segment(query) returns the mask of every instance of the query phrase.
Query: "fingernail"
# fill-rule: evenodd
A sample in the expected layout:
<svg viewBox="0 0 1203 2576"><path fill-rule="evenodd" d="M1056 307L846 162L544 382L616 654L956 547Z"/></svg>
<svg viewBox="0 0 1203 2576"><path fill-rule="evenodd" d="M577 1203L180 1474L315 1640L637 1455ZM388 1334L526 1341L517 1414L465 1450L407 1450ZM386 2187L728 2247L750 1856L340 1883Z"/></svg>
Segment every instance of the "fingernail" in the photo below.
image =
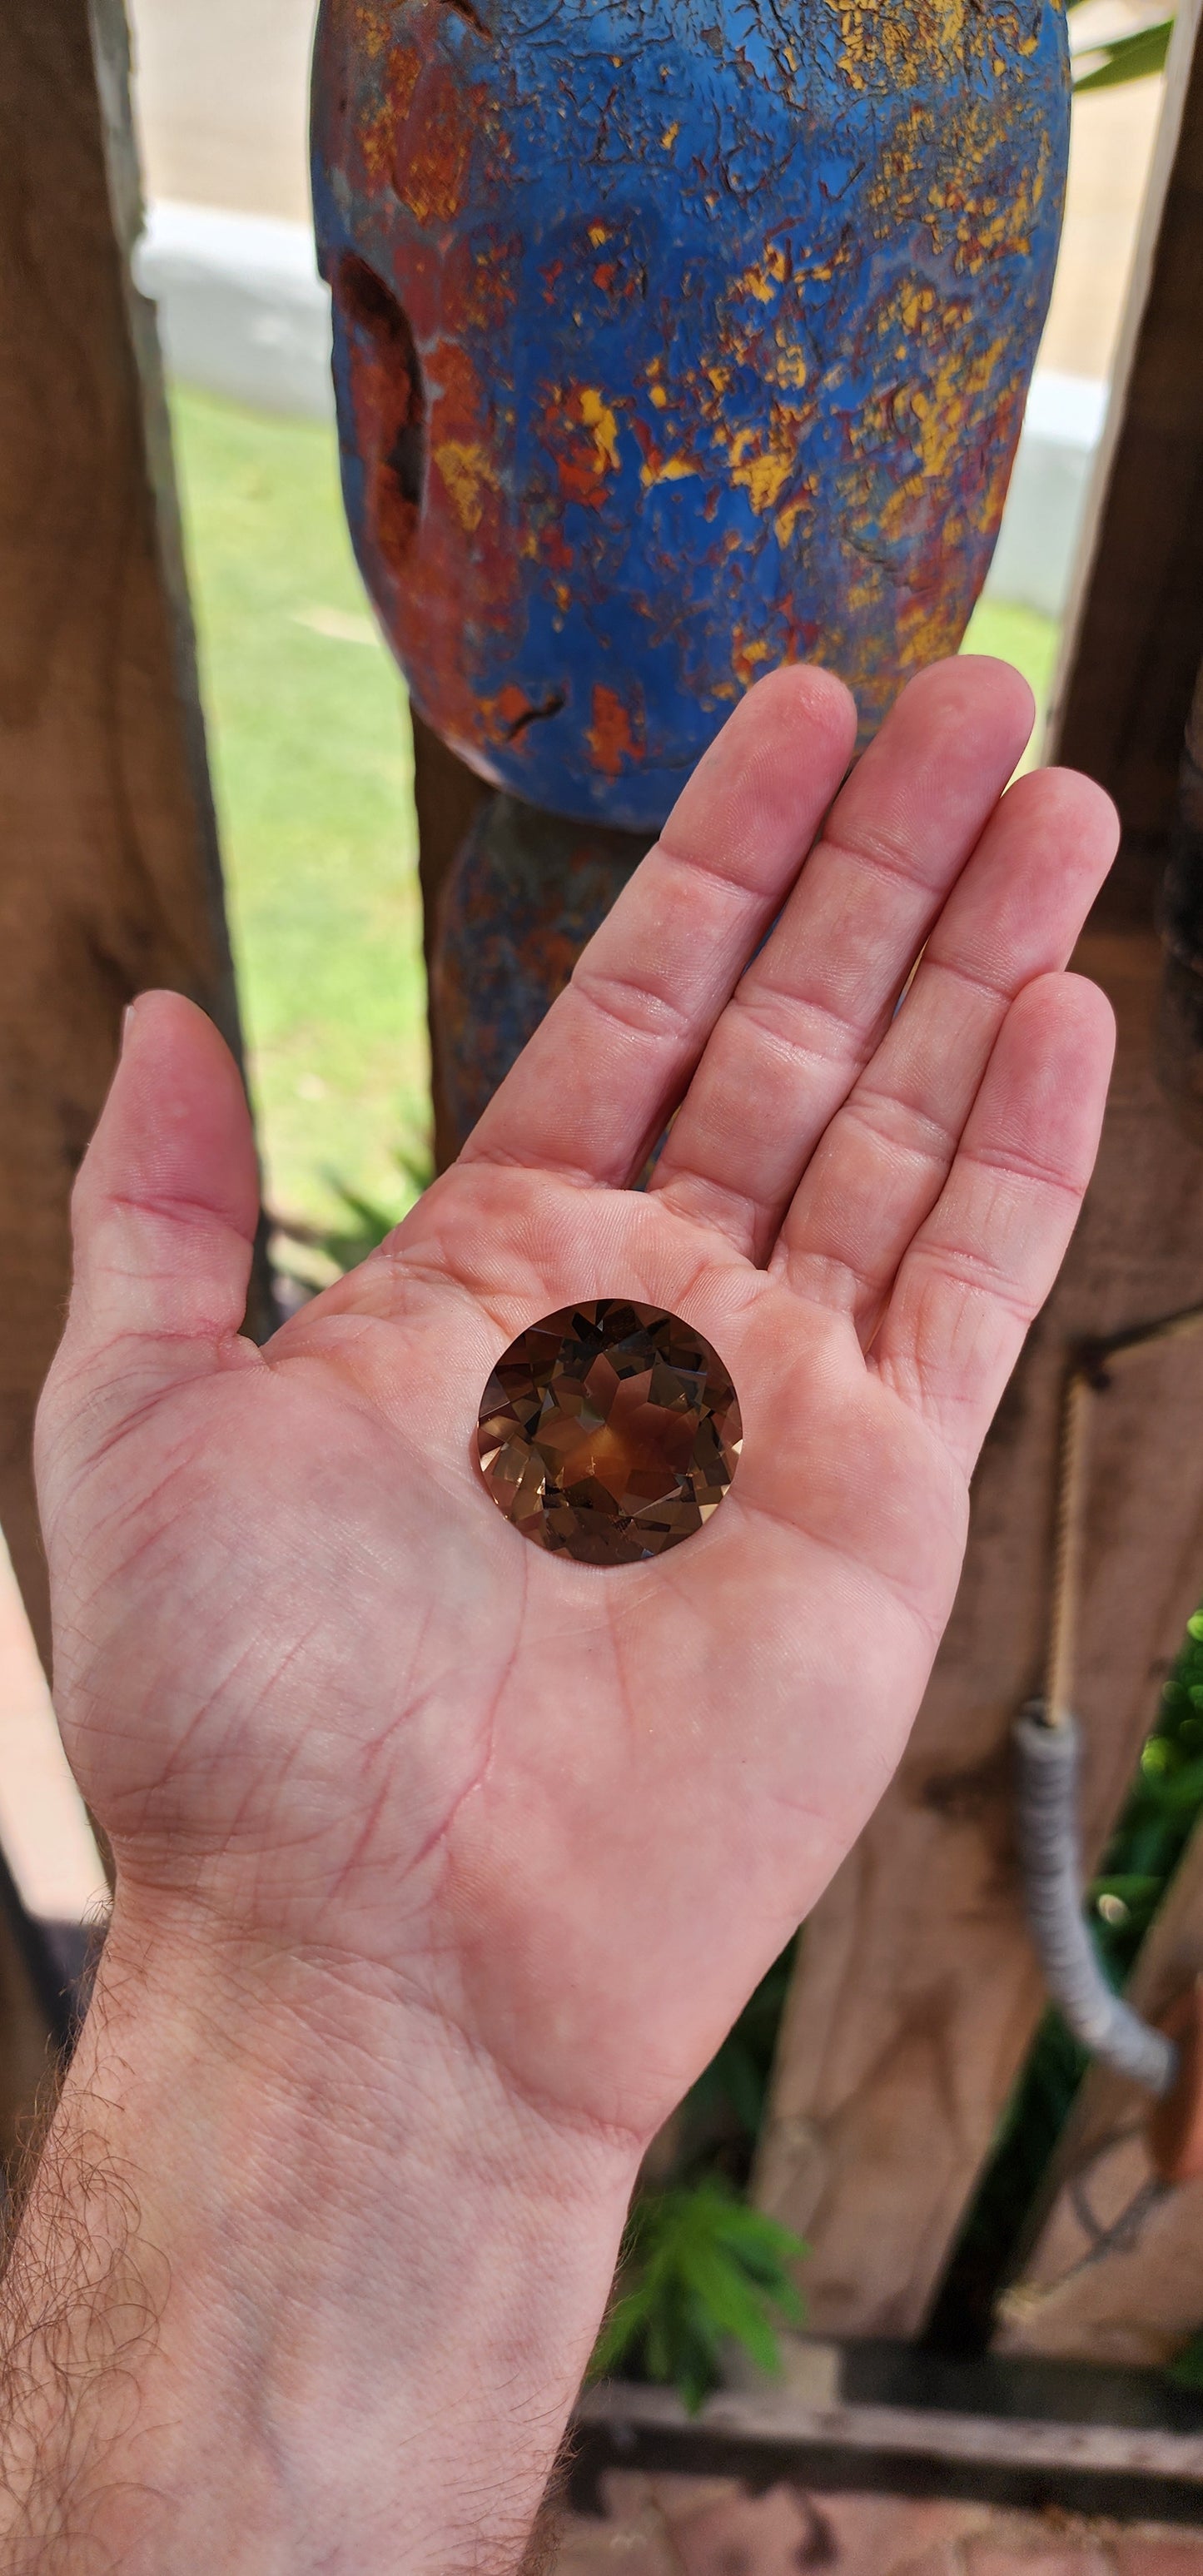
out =
<svg viewBox="0 0 1203 2576"><path fill-rule="evenodd" d="M136 998L127 1005L123 1015L120 1046L120 1051L124 1053L138 1006L138 999Z"/></svg>

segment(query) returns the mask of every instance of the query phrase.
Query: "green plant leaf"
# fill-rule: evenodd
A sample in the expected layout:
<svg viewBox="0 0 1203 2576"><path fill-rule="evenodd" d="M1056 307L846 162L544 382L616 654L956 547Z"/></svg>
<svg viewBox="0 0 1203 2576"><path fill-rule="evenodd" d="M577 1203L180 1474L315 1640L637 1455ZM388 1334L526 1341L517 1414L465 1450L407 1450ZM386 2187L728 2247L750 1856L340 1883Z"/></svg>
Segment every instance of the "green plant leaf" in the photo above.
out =
<svg viewBox="0 0 1203 2576"><path fill-rule="evenodd" d="M1198 1808L1203 1801L1203 1759L1197 1759L1177 1768L1167 1776L1161 1793L1162 1803L1173 1812Z"/></svg>
<svg viewBox="0 0 1203 2576"><path fill-rule="evenodd" d="M619 2299L603 2325L595 2346L590 2367L592 2376L605 2377L614 2371L647 2328L655 2300L655 2286L645 2280L638 2288Z"/></svg>
<svg viewBox="0 0 1203 2576"><path fill-rule="evenodd" d="M278 1220L277 1229L285 1238L320 1253L342 1274L359 1265L390 1236L415 1198L421 1195L433 1178L433 1158L428 1154L402 1148L394 1152L393 1159L407 1186L400 1205L388 1207L361 1194L328 1171L324 1176L328 1187L352 1221L350 1225L338 1225L321 1228ZM301 1284L312 1289L317 1283L302 1278Z"/></svg>
<svg viewBox="0 0 1203 2576"><path fill-rule="evenodd" d="M1158 24L1084 54L1080 59L1094 66L1073 80L1076 95L1159 73L1164 68L1173 24L1171 16ZM1102 63L1095 63L1095 51L1107 57Z"/></svg>
<svg viewBox="0 0 1203 2576"><path fill-rule="evenodd" d="M722 2345L734 2339L766 2373L781 2369L775 2319L794 2326L804 2323L805 2308L790 2269L807 2251L792 2231L741 2201L716 2177L707 2177L694 2185L645 2194L632 2211L621 2270L622 2292L599 2337L590 2372L599 2377L625 2363L638 2363L652 2380L676 2386L687 2408L694 2412L719 2382Z"/></svg>

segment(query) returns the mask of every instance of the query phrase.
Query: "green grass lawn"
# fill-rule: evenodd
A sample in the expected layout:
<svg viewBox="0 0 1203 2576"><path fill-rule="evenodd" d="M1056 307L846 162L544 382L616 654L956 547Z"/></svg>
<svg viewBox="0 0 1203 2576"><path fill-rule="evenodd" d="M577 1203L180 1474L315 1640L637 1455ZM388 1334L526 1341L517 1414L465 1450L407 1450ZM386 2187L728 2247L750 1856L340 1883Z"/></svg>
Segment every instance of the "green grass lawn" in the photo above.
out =
<svg viewBox="0 0 1203 2576"><path fill-rule="evenodd" d="M249 415L207 396L176 390L173 412L235 951L270 1203L274 1211L325 1224L337 1213L334 1178L401 1213L410 1193L393 1160L398 1149L421 1156L427 1128L428 1071L409 737L402 686L370 620L342 519L333 436L317 424ZM1054 625L1029 611L986 601L975 614L967 644L1009 658L1025 671L1043 705L1057 640Z"/></svg>
<svg viewBox="0 0 1203 2576"><path fill-rule="evenodd" d="M232 932L271 1207L320 1222L336 1211L329 1175L402 1210L407 1194L392 1153L422 1146L428 1121L428 1071L410 739L402 686L368 614L342 518L333 439L318 424L250 416L207 397L177 391L173 411Z"/></svg>

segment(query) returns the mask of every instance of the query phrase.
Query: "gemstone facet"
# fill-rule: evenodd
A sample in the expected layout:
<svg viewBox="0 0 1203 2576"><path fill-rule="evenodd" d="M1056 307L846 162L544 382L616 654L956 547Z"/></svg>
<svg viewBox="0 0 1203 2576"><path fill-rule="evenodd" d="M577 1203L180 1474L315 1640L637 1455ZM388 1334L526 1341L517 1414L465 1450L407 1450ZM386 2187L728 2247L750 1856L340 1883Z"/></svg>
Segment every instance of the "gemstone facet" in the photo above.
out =
<svg viewBox="0 0 1203 2576"><path fill-rule="evenodd" d="M542 1548L595 1566L633 1563L664 1553L699 1529L723 1500L732 1480L743 1440L739 1406L730 1377L720 1358L694 1327L659 1309L608 1297L565 1308L527 1329L498 1361L482 1397L476 1445L485 1481L497 1506L521 1533Z"/></svg>

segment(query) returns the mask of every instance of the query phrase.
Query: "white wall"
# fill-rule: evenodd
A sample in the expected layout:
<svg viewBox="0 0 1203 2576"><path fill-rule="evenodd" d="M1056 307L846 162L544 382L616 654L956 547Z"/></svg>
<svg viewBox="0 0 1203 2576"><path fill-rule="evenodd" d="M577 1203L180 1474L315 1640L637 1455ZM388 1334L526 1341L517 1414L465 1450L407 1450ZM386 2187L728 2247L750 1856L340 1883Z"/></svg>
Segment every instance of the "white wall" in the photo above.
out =
<svg viewBox="0 0 1203 2576"><path fill-rule="evenodd" d="M317 0L127 0L135 49L137 94L148 195L305 222L309 214L307 131L309 67Z"/></svg>

